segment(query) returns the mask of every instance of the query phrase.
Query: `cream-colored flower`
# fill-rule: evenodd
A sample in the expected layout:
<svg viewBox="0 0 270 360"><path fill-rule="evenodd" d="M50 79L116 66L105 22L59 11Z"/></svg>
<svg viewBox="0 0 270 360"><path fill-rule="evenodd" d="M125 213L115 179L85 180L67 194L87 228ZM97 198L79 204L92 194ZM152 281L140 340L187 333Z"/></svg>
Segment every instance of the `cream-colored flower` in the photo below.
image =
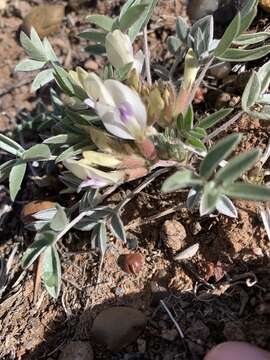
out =
<svg viewBox="0 0 270 360"><path fill-rule="evenodd" d="M140 50L134 55L132 44L129 36L123 33L118 29L107 34L105 42L106 51L108 56L109 61L116 69L120 69L129 63L133 63L132 68L136 69L138 73L141 73L142 68L144 60L144 53Z"/></svg>
<svg viewBox="0 0 270 360"><path fill-rule="evenodd" d="M118 81L109 79L103 82L96 74L92 73L87 76L80 76L79 72L78 77L83 85L83 87L89 97L85 102L85 103L94 108L104 125L107 131L120 138L132 140L142 140L145 136L145 131L147 124L147 115L145 107L141 99L136 91Z"/></svg>

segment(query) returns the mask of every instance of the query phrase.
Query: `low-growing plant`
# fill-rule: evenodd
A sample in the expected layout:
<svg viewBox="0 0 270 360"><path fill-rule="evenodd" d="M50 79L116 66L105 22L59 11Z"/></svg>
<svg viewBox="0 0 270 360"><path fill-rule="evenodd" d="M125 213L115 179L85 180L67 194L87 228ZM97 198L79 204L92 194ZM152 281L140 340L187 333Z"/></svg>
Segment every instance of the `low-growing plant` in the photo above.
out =
<svg viewBox="0 0 270 360"><path fill-rule="evenodd" d="M38 134L43 141L27 149L4 135L0 135L0 148L14 157L0 166L0 179L9 179L10 198L14 201L21 188L28 164L40 162L41 169L52 163L62 163L64 167L59 177L66 187L61 193L78 193L78 201L69 209L56 204L51 208L32 214L34 220L26 226L36 232L34 240L23 256L23 265L26 270L42 255L42 280L51 297L58 297L61 281L61 269L57 246L58 241L72 228L83 231L91 231L91 243L94 248L98 247L103 257L107 248L107 227L126 244L127 240L121 218L121 210L134 193L114 208L102 204L105 198L121 184L140 178L147 177L136 193L158 176L171 169L177 170L164 181L161 191L170 192L185 188L190 188L187 198L187 208L198 206L201 217L216 211L231 217L237 217L237 210L231 199L243 199L259 201L270 200L270 188L243 180L243 175L257 163L261 156L261 149L255 149L230 157L243 137L237 133L229 135L214 143L210 141L225 128L212 129L221 121L231 124L246 113L255 118L270 120L270 96L267 92L270 80L270 62L266 62L262 67L252 73L242 95L241 109L224 108L201 118L194 113L192 104L196 93L209 68L223 62L246 62L259 59L270 53L270 45L264 45L270 33L246 33L257 12L257 0L248 0L245 5L236 15L220 40L214 39L214 25L212 16L207 16L190 26L179 16L176 23L176 35L168 38L167 46L174 58L171 68L160 66L152 69L147 41L147 25L158 0L128 0L122 8L119 17L113 18L102 15L91 15L86 18L93 27L78 36L92 42L85 49L88 53L107 57L109 63L98 73L89 73L79 67L71 71L64 70L47 38L41 40L33 27L29 37L22 32L20 38L21 44L29 57L17 65L16 71L39 71L32 84L32 90L36 91L45 85L53 86L55 82L62 93L51 91L53 110L36 121ZM137 37L144 37L144 49L134 53L133 44ZM153 71L158 80L152 81ZM182 63L184 71L179 70Z"/></svg>

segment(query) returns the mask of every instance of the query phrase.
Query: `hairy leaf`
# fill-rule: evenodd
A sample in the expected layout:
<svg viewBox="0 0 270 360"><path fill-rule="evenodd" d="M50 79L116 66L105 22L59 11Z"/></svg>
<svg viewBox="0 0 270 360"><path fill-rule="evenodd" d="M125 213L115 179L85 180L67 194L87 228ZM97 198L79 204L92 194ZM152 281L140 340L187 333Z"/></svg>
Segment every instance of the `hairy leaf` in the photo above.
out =
<svg viewBox="0 0 270 360"><path fill-rule="evenodd" d="M246 62L256 60L261 58L267 55L270 51L270 45L266 45L264 46L252 49L245 50L239 49L235 49L231 48L225 51L222 55L218 57L220 60L236 62Z"/></svg>
<svg viewBox="0 0 270 360"><path fill-rule="evenodd" d="M260 95L261 91L261 84L260 79L257 73L253 72L246 86L242 96L242 109L246 111L256 103Z"/></svg>
<svg viewBox="0 0 270 360"><path fill-rule="evenodd" d="M180 170L175 173L166 179L162 186L162 192L170 192L175 191L179 189L191 186L195 186L202 185L202 180L197 176L190 170Z"/></svg>
<svg viewBox="0 0 270 360"><path fill-rule="evenodd" d="M218 183L222 183L224 187L228 185L240 177L243 173L251 168L256 162L259 158L262 152L258 149L254 149L250 151L236 156L226 165L226 166L219 170L215 177L215 181Z"/></svg>
<svg viewBox="0 0 270 360"><path fill-rule="evenodd" d="M41 276L44 283L46 289L51 296L56 299L58 296L60 292L61 280L61 268L59 256L57 251L54 245L50 245L52 246L47 247L43 254L42 263L42 274Z"/></svg>
<svg viewBox="0 0 270 360"><path fill-rule="evenodd" d="M18 160L12 168L9 174L9 188L11 200L14 201L18 193L21 188L22 183L26 170L27 164L23 162L19 161Z"/></svg>
<svg viewBox="0 0 270 360"><path fill-rule="evenodd" d="M225 109L221 109L212 114L211 114L204 118L199 121L197 126L204 129L207 129L215 125L229 115L233 110L233 108L223 108Z"/></svg>
<svg viewBox="0 0 270 360"><path fill-rule="evenodd" d="M113 19L107 16L103 15L90 15L86 17L86 20L91 23L96 25L104 30L108 32L112 30L113 23Z"/></svg>
<svg viewBox="0 0 270 360"><path fill-rule="evenodd" d="M50 150L48 146L44 144L36 144L27 150L23 153L22 158L24 160L32 160L49 159L51 155L51 154Z"/></svg>
<svg viewBox="0 0 270 360"><path fill-rule="evenodd" d="M243 183L239 182L236 182L226 187L225 191L226 195L233 198L238 199L257 201L269 201L270 199L270 189L269 187L252 184Z"/></svg>
<svg viewBox="0 0 270 360"><path fill-rule="evenodd" d="M34 242L28 247L23 256L22 260L22 264L25 269L29 268L38 257L45 248L49 246L53 243L55 237L55 233L51 231L45 231L41 233L37 233L35 237Z"/></svg>
<svg viewBox="0 0 270 360"><path fill-rule="evenodd" d="M221 161L227 158L241 140L241 135L239 134L232 134L221 140L214 145L210 150L203 161L202 162L200 166L200 175L204 177L210 177L218 166Z"/></svg>
<svg viewBox="0 0 270 360"><path fill-rule="evenodd" d="M232 21L226 30L220 41L213 54L214 56L218 57L222 56L225 52L230 46L238 34L239 33L240 25L241 20L240 13L237 13L237 14Z"/></svg>

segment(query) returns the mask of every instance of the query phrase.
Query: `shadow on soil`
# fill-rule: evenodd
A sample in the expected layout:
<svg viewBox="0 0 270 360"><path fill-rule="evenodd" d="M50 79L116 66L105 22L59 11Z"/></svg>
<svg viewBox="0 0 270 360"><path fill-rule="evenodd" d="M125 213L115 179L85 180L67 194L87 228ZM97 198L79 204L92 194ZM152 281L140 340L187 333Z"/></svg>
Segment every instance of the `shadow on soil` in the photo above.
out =
<svg viewBox="0 0 270 360"><path fill-rule="evenodd" d="M198 281L194 292L186 292L168 291L163 287L154 291L150 283L146 284L143 294L136 294L129 296L115 297L108 302L94 307L91 311L81 312L71 315L64 314L50 323L46 332L43 343L31 352L24 355L22 359L26 360L47 359L57 359L63 346L73 340L90 341L94 349L95 359L136 360L134 359L173 360L185 359L196 360L203 359L206 352L218 343L228 340L247 341L270 350L270 303L269 268L261 264L267 264L268 258L259 264L250 262L238 264L239 275L229 276L218 283L206 283ZM119 352L112 353L96 343L91 334L91 324L96 315L102 310L115 305L131 306L140 309L147 315L148 321L146 329L135 342ZM163 300L184 334L184 339L180 336L160 300Z"/></svg>

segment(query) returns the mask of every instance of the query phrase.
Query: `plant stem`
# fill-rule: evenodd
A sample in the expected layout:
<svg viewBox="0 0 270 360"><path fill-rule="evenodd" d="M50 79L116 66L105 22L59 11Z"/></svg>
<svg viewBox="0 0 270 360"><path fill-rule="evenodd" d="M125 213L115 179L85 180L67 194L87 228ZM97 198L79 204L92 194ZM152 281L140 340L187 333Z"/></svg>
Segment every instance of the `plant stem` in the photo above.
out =
<svg viewBox="0 0 270 360"><path fill-rule="evenodd" d="M148 44L147 30L147 26L146 25L143 29L144 48L145 61L145 65L147 81L150 86L152 86L151 70L150 67L150 54Z"/></svg>

